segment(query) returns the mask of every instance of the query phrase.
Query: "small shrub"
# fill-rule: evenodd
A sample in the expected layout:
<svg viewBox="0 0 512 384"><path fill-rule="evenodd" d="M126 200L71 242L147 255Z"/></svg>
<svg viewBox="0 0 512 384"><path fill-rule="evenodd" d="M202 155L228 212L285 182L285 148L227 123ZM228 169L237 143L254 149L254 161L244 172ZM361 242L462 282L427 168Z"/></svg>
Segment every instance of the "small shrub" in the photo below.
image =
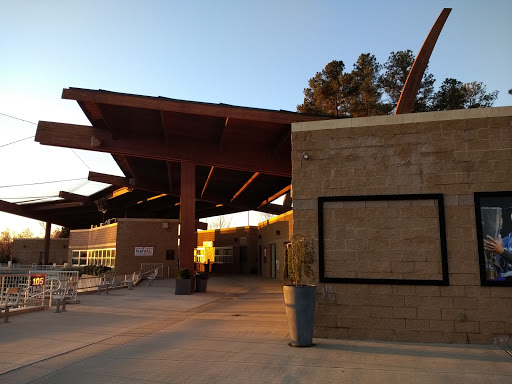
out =
<svg viewBox="0 0 512 384"><path fill-rule="evenodd" d="M307 239L304 235L298 234L292 237L291 242L287 245L288 259L288 279L287 284L292 285L309 285L313 275L314 251L312 241Z"/></svg>
<svg viewBox="0 0 512 384"><path fill-rule="evenodd" d="M186 268L185 268L178 270L178 271L177 275L178 279L190 279L190 271Z"/></svg>

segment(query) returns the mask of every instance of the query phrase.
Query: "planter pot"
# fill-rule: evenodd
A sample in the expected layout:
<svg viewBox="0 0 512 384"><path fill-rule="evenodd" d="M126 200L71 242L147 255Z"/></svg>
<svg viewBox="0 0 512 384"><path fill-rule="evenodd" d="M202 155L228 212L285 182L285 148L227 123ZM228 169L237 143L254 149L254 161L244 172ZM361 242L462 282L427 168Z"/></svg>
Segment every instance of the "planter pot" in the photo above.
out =
<svg viewBox="0 0 512 384"><path fill-rule="evenodd" d="M307 347L312 345L315 307L316 286L295 286L285 285L283 287L286 310L290 332L291 346L300 347Z"/></svg>
<svg viewBox="0 0 512 384"><path fill-rule="evenodd" d="M176 279L176 282L175 295L190 295L192 292L192 279Z"/></svg>
<svg viewBox="0 0 512 384"><path fill-rule="evenodd" d="M195 292L197 292L206 293L207 285L208 280L203 278L197 278L196 276Z"/></svg>

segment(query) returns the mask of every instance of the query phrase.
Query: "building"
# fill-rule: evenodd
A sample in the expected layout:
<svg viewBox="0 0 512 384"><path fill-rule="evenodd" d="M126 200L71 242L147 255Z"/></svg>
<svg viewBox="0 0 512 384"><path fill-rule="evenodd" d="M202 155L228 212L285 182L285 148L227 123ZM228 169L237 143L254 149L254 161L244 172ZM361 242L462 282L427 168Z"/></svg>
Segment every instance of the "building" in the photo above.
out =
<svg viewBox="0 0 512 384"><path fill-rule="evenodd" d="M129 274L141 270L143 264L149 264L162 266L163 276L176 277L178 254L178 220L150 219L125 219L119 218L109 224L93 227L89 229L74 230L70 231L68 261L69 265L76 267L87 265L104 265L114 268L117 275Z"/></svg>
<svg viewBox="0 0 512 384"><path fill-rule="evenodd" d="M317 280L318 285L315 333L316 337L374 339L419 342L486 343L509 341L512 333L512 282L506 271L511 267L503 259L484 249L482 237L486 234L507 236L512 229L508 208L512 205L512 107L501 107L360 118L292 124L292 145L294 233L302 233L314 239L318 249ZM483 207L496 210L494 232L487 232L483 224ZM503 224L500 234L499 216Z"/></svg>

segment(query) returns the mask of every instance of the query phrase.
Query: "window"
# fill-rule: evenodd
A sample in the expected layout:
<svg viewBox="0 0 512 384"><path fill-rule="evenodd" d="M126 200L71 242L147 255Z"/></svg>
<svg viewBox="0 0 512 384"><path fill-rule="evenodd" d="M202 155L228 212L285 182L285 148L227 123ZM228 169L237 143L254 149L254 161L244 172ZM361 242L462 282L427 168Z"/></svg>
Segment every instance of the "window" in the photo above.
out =
<svg viewBox="0 0 512 384"><path fill-rule="evenodd" d="M102 265L114 268L115 264L116 248L110 248L108 249L80 250L76 250L72 251L72 266L98 265Z"/></svg>

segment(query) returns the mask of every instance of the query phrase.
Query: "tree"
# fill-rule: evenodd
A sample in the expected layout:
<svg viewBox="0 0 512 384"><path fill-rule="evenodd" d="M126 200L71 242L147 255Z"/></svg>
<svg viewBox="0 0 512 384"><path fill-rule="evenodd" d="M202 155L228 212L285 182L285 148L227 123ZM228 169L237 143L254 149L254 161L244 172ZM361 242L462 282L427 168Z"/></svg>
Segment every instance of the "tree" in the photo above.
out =
<svg viewBox="0 0 512 384"><path fill-rule="evenodd" d="M52 231L51 236L51 238L69 238L70 234L70 230L68 228L64 227L59 227Z"/></svg>
<svg viewBox="0 0 512 384"><path fill-rule="evenodd" d="M208 229L218 229L229 228L231 224L232 219L230 215L222 215L211 218L211 222L210 220L207 221L208 225Z"/></svg>
<svg viewBox="0 0 512 384"><path fill-rule="evenodd" d="M387 62L382 67L386 70L381 76L380 81L394 109L398 103L403 87L414 62L415 58L411 50L392 52L388 58ZM423 76L413 109L413 112L421 112L428 111L434 91L434 84L435 80L433 75L428 73L428 66Z"/></svg>
<svg viewBox="0 0 512 384"><path fill-rule="evenodd" d="M329 63L308 82L309 87L304 89L304 103L297 106L298 112L336 116L356 117L380 115L392 113L398 103L401 92L415 59L411 50L392 52L387 61L383 66L378 63L374 55L367 53L361 54L350 73L343 73L345 66L342 61L334 60ZM434 92L435 77L425 70L412 112L421 112L433 110L462 109L467 108L488 107L492 106L498 96L498 90L487 94L485 85L480 82L463 83L453 78L447 78L441 85L438 91ZM386 94L388 100L383 100Z"/></svg>
<svg viewBox="0 0 512 384"><path fill-rule="evenodd" d="M433 101L432 110L446 110L472 108L479 108L492 106L498 95L498 91L486 93L486 87L480 82L463 83L453 78L447 78L433 97Z"/></svg>
<svg viewBox="0 0 512 384"><path fill-rule="evenodd" d="M318 114L322 114L334 116L348 116L349 110L347 103L347 79L343 72L345 66L343 61L334 60L327 64L321 72L317 72L315 76L308 81L309 87L304 89L304 103L297 106L297 110L302 113Z"/></svg>
<svg viewBox="0 0 512 384"><path fill-rule="evenodd" d="M17 238L34 238L34 234L32 232L28 227L21 232L16 235Z"/></svg>
<svg viewBox="0 0 512 384"><path fill-rule="evenodd" d="M8 229L6 229L0 233L0 262L5 263L9 261L11 257L13 244L13 231L7 228Z"/></svg>
<svg viewBox="0 0 512 384"><path fill-rule="evenodd" d="M380 115L388 113L391 108L387 107L381 102L382 96L382 88L379 79L379 73L381 69L381 65L376 60L375 56L368 53L360 55L351 73L345 76L348 81L348 101L350 109L350 116L355 117Z"/></svg>

